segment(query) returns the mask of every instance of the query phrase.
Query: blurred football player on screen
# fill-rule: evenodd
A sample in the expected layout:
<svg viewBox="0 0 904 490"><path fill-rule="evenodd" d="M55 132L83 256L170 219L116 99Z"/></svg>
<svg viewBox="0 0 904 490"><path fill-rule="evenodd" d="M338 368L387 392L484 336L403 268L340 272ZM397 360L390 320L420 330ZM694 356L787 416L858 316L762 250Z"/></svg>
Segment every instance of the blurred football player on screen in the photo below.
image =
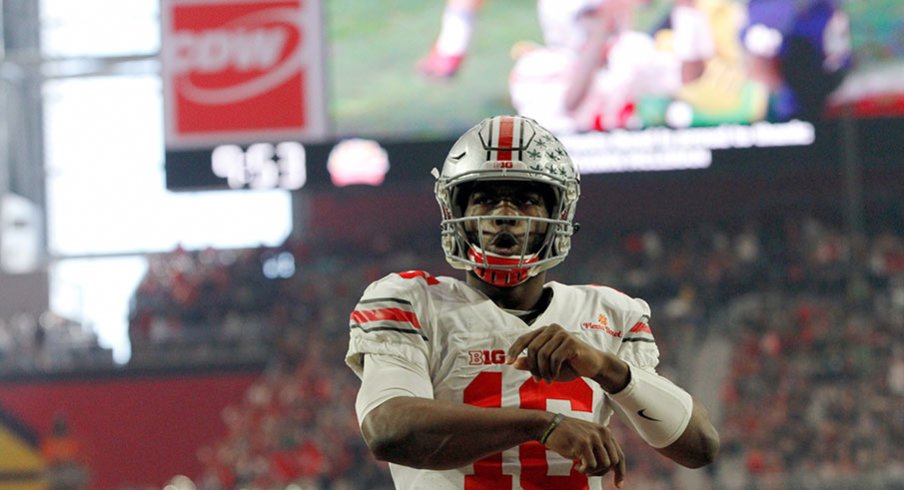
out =
<svg viewBox="0 0 904 490"><path fill-rule="evenodd" d="M638 120L636 107L638 99L645 96L674 97L684 85L700 77L708 60L713 56L715 49L708 19L692 0L677 0L672 5L668 21L670 25L668 42L656 39L653 35L637 30L634 19L637 9L647 4L642 0L584 0L561 3L554 0L541 0L538 4L544 40L543 46L521 43L512 50L516 61L510 76L509 84L512 103L518 113L537 120L554 132L563 133L643 126L645 121Z"/></svg>
<svg viewBox="0 0 904 490"><path fill-rule="evenodd" d="M660 355L650 326L650 309L645 301L599 285L573 286L547 280L546 271L565 260L577 225L572 221L580 192L578 171L559 140L533 120L518 116L498 116L486 119L466 132L452 147L441 170L435 170L435 194L441 210L441 243L448 263L465 272L463 280L416 270L391 274L369 285L350 316L350 342L346 362L363 381L355 404L364 439L377 459L388 461L396 487L404 489L524 488L543 489L602 489L602 476L610 472L619 487L626 477L626 457L607 425L613 412L629 425L652 447L681 465L694 468L712 463L719 450L719 437L705 409L687 392L655 372Z"/></svg>
<svg viewBox="0 0 904 490"><path fill-rule="evenodd" d="M827 98L841 83L852 66L852 52L849 17L841 8L839 0L748 0L746 24L741 33L742 41L748 56L748 73L750 78L766 84L770 93L769 116L770 120L788 120L796 117L812 120L824 112Z"/></svg>
<svg viewBox="0 0 904 490"><path fill-rule="evenodd" d="M476 27L477 20L484 0L446 0L441 19L439 33L428 54L418 61L417 68L420 73L429 78L446 79L457 74L468 52ZM650 0L538 0L537 13L546 46L578 49L585 40L587 30L579 24L579 18L587 11L598 8L605 9L612 18L619 18L620 30L629 27L631 11L636 3L646 4ZM681 49L692 58L700 55L686 51L694 42L693 37L704 39L708 36L707 26L694 19L695 0L676 0L671 20L682 22L681 32L683 36Z"/></svg>

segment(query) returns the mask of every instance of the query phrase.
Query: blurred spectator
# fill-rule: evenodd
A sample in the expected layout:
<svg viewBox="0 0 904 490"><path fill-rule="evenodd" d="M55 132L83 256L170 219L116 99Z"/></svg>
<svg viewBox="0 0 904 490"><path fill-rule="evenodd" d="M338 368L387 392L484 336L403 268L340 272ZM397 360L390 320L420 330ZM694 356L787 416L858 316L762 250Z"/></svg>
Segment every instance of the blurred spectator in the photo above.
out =
<svg viewBox="0 0 904 490"><path fill-rule="evenodd" d="M34 374L111 369L114 365L111 350L100 346L97 337L89 327L46 310L38 316L26 313L18 313L7 319L0 318L0 376L12 376L22 374Z"/></svg>
<svg viewBox="0 0 904 490"><path fill-rule="evenodd" d="M40 447L41 454L47 466L46 478L49 490L75 490L89 488L89 476L81 444L71 431L66 413L55 414L50 432L41 442Z"/></svg>

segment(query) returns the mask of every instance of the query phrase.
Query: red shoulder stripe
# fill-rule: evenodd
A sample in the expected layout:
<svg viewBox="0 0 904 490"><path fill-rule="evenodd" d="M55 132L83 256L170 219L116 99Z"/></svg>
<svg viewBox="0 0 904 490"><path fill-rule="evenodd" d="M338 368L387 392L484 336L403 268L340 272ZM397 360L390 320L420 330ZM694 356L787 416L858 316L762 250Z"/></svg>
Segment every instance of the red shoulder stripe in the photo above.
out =
<svg viewBox="0 0 904 490"><path fill-rule="evenodd" d="M628 332L635 333L646 333L652 335L652 331L650 327L646 323L642 322L637 322Z"/></svg>
<svg viewBox="0 0 904 490"><path fill-rule="evenodd" d="M396 273L401 277L407 279L411 279L420 278L424 280L428 285L434 285L439 284L439 281L429 273L425 271L419 270L412 270Z"/></svg>
<svg viewBox="0 0 904 490"><path fill-rule="evenodd" d="M350 318L352 321L360 324L377 321L385 320L409 323L419 330L421 327L415 313L398 308L380 308L382 309L362 310L356 310L351 313Z"/></svg>

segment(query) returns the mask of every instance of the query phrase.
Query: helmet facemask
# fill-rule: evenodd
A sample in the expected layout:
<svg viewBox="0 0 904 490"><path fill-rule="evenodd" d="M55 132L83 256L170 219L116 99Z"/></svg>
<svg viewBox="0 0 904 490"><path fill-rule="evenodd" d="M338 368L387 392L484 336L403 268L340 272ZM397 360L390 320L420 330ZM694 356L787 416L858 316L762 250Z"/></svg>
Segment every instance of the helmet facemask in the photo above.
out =
<svg viewBox="0 0 904 490"><path fill-rule="evenodd" d="M556 138L532 120L515 116L501 116L485 120L463 135L453 147L441 173L437 172L436 196L443 213L442 242L447 261L455 268L473 271L481 280L498 287L515 286L563 261L570 248L570 237L574 232L573 217L575 204L579 195L578 176L569 157ZM472 189L479 183L492 181L532 183L544 197L548 216L503 215L465 216L466 203ZM489 222L498 220L512 222L504 228L511 228L510 244L489 244L486 231ZM492 239L505 241L504 232L497 231ZM504 253L494 253L493 249L507 249Z"/></svg>

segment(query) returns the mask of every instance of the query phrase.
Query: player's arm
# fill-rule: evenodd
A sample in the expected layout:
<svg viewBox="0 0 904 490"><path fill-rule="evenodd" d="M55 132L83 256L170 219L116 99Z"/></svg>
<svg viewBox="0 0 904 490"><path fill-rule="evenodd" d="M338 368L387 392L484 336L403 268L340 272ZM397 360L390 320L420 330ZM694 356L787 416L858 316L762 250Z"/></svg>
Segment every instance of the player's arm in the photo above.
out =
<svg viewBox="0 0 904 490"><path fill-rule="evenodd" d="M579 376L593 379L606 391L616 407L616 412L632 426L645 441L667 457L686 467L697 468L713 462L719 451L719 435L709 419L708 412L685 391L668 380L651 371L632 366L614 354L601 351L580 340L558 325L550 325L521 335L508 350L508 362L518 369L528 370L536 377L550 382L571 380ZM525 350L527 355L519 357Z"/></svg>
<svg viewBox="0 0 904 490"><path fill-rule="evenodd" d="M710 421L709 414L704 405L693 398L693 406L690 420L686 428L675 442L663 448L656 448L659 453L688 468L698 468L713 463L718 454L720 445L720 440L718 432Z"/></svg>
<svg viewBox="0 0 904 490"><path fill-rule="evenodd" d="M663 455L688 468L698 468L712 463L718 455L720 442L718 433L710 420L706 408L678 385L652 371L629 365L612 353L601 353L607 359L603 363L614 367L604 367L594 379L603 387L610 386L612 391L607 390L621 418L629 423L645 441ZM626 371L630 374L625 378L620 374ZM618 373L615 378L609 372ZM617 386L624 386L620 391Z"/></svg>
<svg viewBox="0 0 904 490"><path fill-rule="evenodd" d="M613 468L618 483L624 478L624 455L607 427L567 417L558 421L553 430L549 431L554 414L545 411L510 408L483 408L460 403L432 399L432 386L425 372L392 356L369 355L365 358L361 389L356 405L365 441L377 459L417 468L441 470L462 467L487 456L529 441L544 439L547 447L571 459L580 460L579 470L591 475L601 475Z"/></svg>
<svg viewBox="0 0 904 490"><path fill-rule="evenodd" d="M411 467L440 470L461 467L489 455L537 438L549 421L545 413L538 411L534 413L516 409L489 410L462 404L414 397L395 397L383 403L366 416L362 425L362 433L367 444L377 459Z"/></svg>
<svg viewBox="0 0 904 490"><path fill-rule="evenodd" d="M497 409L493 410L433 399L433 388L428 374L422 366L393 356L369 354L364 357L364 371L356 405L364 439L377 459L417 468L448 469L463 466L491 454L539 437L551 418L540 410Z"/></svg>

